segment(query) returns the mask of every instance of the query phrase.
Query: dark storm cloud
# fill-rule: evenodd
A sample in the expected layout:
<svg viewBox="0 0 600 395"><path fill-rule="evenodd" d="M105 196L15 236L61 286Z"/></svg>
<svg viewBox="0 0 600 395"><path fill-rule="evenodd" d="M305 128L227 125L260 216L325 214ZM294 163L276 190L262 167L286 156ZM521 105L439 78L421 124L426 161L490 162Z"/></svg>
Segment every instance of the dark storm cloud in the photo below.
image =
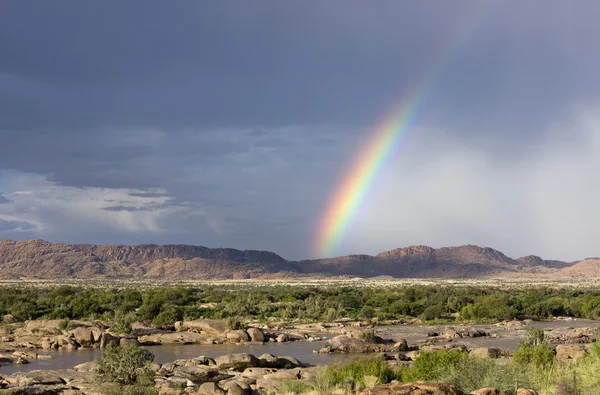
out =
<svg viewBox="0 0 600 395"><path fill-rule="evenodd" d="M237 4L190 2L177 7L157 1L109 1L93 4L71 0L56 4L23 1L0 4L0 45L3 55L0 77L3 129L96 127L100 125L148 125L159 127L278 125L303 123L370 122L410 90L430 64L438 59L462 27L482 18L480 25L451 56L432 105L465 107L497 117L533 110L533 102L550 83L554 92L563 94L547 96L543 106L551 108L574 89L588 83L593 70L577 61L580 56L593 56L595 12L561 2L483 2L460 1L449 4L410 4L385 1L369 8L356 2L326 2L317 4L266 2L261 6L241 2ZM580 50L565 46L576 39ZM535 27L527 22L536 19Z"/></svg>

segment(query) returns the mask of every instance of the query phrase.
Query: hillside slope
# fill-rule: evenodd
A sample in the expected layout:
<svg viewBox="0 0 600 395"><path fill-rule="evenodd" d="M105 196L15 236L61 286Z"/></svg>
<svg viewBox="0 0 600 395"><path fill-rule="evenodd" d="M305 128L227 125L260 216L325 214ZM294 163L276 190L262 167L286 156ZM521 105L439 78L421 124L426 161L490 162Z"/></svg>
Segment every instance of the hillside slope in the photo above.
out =
<svg viewBox="0 0 600 395"><path fill-rule="evenodd" d="M551 277L563 275L569 277L584 275L600 277L600 260L589 259L581 262L569 263L557 261L546 261L536 256L528 256L514 260L497 250L470 245L434 249L427 246L413 246L386 251L375 256L367 255L354 255L315 260L289 261L271 252L250 250L244 251L227 248L213 248L185 245L102 245L49 243L41 240L0 241L0 279L97 279L104 278L177 280L182 279L217 279L310 276L354 276L363 277L390 276L398 278L454 278L513 277L523 275Z"/></svg>

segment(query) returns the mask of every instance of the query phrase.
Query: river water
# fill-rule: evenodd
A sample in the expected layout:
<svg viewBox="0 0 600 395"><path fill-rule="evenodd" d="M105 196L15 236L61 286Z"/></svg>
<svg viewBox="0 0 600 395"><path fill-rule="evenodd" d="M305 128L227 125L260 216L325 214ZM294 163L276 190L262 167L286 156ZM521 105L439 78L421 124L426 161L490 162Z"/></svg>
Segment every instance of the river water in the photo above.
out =
<svg viewBox="0 0 600 395"><path fill-rule="evenodd" d="M155 361L160 364L178 359L191 359L202 355L212 357L234 353L248 353L258 356L265 353L269 353L278 356L292 356L304 363L318 365L344 361L353 357L347 354L314 354L313 351L324 347L325 341L299 342L252 344L190 345L172 344L147 347L155 353ZM40 354L44 353L52 355L54 359L44 360L33 360L30 364L22 365L15 365L9 364L0 366L0 375L37 370L50 370L67 369L82 363L92 361L99 358L101 353L100 348L69 351L57 351L45 352L38 350ZM474 325L473 327L491 332L496 337L485 337L461 339L451 343L456 344L463 344L469 347L501 347L512 351L516 350L521 340L525 335L525 327L520 330L508 329L492 325ZM433 331L440 332L449 325L437 326L411 325L396 325L387 327L378 327L377 332L384 337L406 339L409 345L422 344L427 339L426 334ZM563 333L571 328L592 327L600 327L600 321L578 319L570 321L557 321L535 322L530 325L536 328L542 328L549 333ZM436 344L448 344L451 342L441 342Z"/></svg>
<svg viewBox="0 0 600 395"><path fill-rule="evenodd" d="M249 353L258 356L267 353L277 356L292 356L304 363L319 365L320 364L329 364L347 359L349 355L337 354L313 354L313 350L318 350L324 346L324 341L313 342L297 342L254 344L239 345L233 344L210 345L178 344L169 344L157 346L147 346L155 355L155 361L160 364L180 359L189 359L201 356L215 357L226 354L239 353ZM95 348L88 348L69 351L56 351L44 352L38 349L38 354L51 354L54 359L42 360L32 360L30 364L20 365L7 364L0 367L0 375L6 375L18 372L24 372L34 370L49 370L68 369L79 364L92 361L99 358L101 354L101 349Z"/></svg>

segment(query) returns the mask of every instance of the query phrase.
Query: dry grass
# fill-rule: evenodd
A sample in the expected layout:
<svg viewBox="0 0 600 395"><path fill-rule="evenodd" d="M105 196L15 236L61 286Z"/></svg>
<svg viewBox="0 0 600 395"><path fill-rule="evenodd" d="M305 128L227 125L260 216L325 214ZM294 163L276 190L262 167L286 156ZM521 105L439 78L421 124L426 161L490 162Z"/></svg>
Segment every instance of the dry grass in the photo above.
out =
<svg viewBox="0 0 600 395"><path fill-rule="evenodd" d="M574 278L554 279L518 278L457 279L411 279L377 278L360 278L344 279L332 277L316 278L261 279L217 280L162 281L158 280L122 280L118 279L82 280L73 279L69 280L0 280L0 286L49 287L64 285L89 287L94 288L129 288L133 287L144 288L156 288L168 286L198 287L209 286L264 288L287 286L328 288L337 287L382 288L394 288L421 285L429 286L478 287L492 287L518 289L526 289L536 286L558 288L568 287L581 288L600 288L600 278Z"/></svg>

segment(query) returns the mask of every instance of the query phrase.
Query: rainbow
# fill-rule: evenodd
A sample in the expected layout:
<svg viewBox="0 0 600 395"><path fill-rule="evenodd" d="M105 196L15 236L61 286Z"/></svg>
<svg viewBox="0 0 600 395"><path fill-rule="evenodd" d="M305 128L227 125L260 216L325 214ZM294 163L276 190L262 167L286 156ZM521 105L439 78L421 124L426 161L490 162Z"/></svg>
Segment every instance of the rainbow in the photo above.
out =
<svg viewBox="0 0 600 395"><path fill-rule="evenodd" d="M470 34L483 19L480 11L479 16L472 18L470 22L464 25L445 48L434 60L420 79L412 93L408 95L401 105L396 107L373 131L365 148L356 153L352 164L339 182L327 204L325 211L320 220L313 244L314 255L318 257L325 257L335 255L351 222L356 215L366 197L373 186L377 176L385 164L393 155L419 116L423 106L430 94L434 85L441 76L443 68L452 57L451 55L464 43Z"/></svg>

